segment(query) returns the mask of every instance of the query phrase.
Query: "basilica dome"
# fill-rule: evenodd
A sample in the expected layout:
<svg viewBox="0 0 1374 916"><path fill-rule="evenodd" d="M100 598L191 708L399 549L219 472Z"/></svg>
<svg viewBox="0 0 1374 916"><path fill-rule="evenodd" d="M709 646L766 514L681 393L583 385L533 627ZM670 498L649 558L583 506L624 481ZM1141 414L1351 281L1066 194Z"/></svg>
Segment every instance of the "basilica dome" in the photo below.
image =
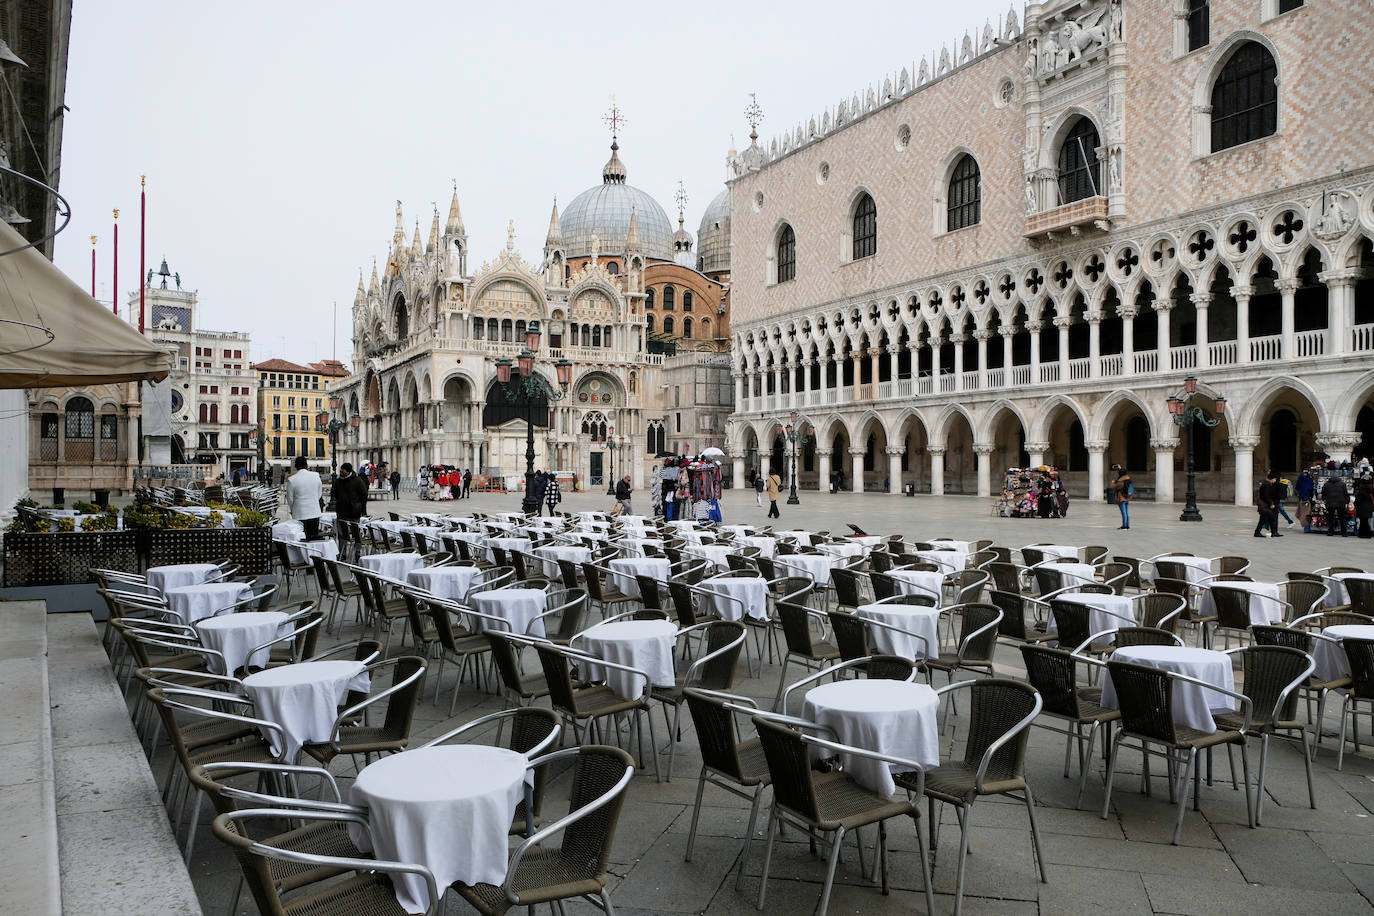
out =
<svg viewBox="0 0 1374 916"><path fill-rule="evenodd" d="M728 271L730 267L731 206L730 191L726 187L709 204L702 218L697 235L697 252L700 271L707 274L718 271Z"/></svg>
<svg viewBox="0 0 1374 916"><path fill-rule="evenodd" d="M611 158L603 170L603 183L579 193L560 213L560 222L565 255L569 257L585 256L591 254L593 234L598 238L598 251L603 255L623 253L632 212L634 214L640 246L647 257L670 260L674 258L673 229L666 212L649 194L626 183L626 172L617 152L618 146L613 144Z"/></svg>

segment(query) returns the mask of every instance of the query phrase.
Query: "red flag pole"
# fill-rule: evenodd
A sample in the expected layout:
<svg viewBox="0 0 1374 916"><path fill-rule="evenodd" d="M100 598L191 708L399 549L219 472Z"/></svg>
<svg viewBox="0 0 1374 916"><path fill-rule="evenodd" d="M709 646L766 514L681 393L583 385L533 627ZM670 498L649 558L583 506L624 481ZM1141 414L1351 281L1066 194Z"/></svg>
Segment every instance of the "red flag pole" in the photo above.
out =
<svg viewBox="0 0 1374 916"><path fill-rule="evenodd" d="M112 297L113 313L118 316L118 299L119 295L118 274L118 218L119 212L117 208L113 210L114 223L113 226L113 275L112 279L113 291Z"/></svg>
<svg viewBox="0 0 1374 916"><path fill-rule="evenodd" d="M139 272L140 292L140 301L139 328L141 334L145 332L145 304L146 240L146 174L141 179L140 208L140 268Z"/></svg>
<svg viewBox="0 0 1374 916"><path fill-rule="evenodd" d="M96 297L96 251L97 235L91 235L90 240L92 245L91 256L91 295L93 299Z"/></svg>

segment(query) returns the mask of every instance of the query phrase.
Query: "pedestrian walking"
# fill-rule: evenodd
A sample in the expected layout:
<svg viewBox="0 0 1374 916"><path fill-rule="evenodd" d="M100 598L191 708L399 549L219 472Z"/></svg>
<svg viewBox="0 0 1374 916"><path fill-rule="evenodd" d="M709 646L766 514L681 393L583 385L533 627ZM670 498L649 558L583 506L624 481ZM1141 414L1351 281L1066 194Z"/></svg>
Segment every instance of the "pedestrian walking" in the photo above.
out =
<svg viewBox="0 0 1374 916"><path fill-rule="evenodd" d="M366 513L368 489L362 478L355 472L350 462L344 462L339 467L339 477L333 488L336 511L336 536L341 554L345 554L348 542L345 527L341 522L357 523Z"/></svg>
<svg viewBox="0 0 1374 916"><path fill-rule="evenodd" d="M1301 473L1296 485L1296 493L1298 500L1298 521L1302 524L1305 533L1310 533L1313 504L1316 489L1314 480L1308 470L1304 469Z"/></svg>
<svg viewBox="0 0 1374 916"><path fill-rule="evenodd" d="M1129 505L1133 494L1133 485L1129 472L1123 467L1119 465L1113 465L1112 469L1116 472L1116 477L1112 484L1112 489L1120 512L1121 520L1120 530L1130 529L1130 523Z"/></svg>
<svg viewBox="0 0 1374 916"><path fill-rule="evenodd" d="M780 514L777 501L780 495L782 484L781 478L776 471L770 471L766 481L766 485L770 506L768 514L768 518L779 518Z"/></svg>
<svg viewBox="0 0 1374 916"><path fill-rule="evenodd" d="M538 515L542 514L542 508L547 488L547 481L544 473L541 469L535 472L532 483L532 500L534 504L536 513Z"/></svg>
<svg viewBox="0 0 1374 916"><path fill-rule="evenodd" d="M615 489L615 495L617 502L617 509L619 514L628 515L633 514L631 505L632 489L630 476L626 475L622 480L617 483Z"/></svg>
<svg viewBox="0 0 1374 916"><path fill-rule="evenodd" d="M544 497L545 503L549 510L549 516L552 517L557 514L556 507L562 501L561 489L556 477L554 474L550 473L546 478L546 485Z"/></svg>
<svg viewBox="0 0 1374 916"><path fill-rule="evenodd" d="M322 481L318 473L310 470L306 456L298 456L295 461L296 470L287 482L285 494L290 513L292 519L301 521L306 541L317 539L319 535L319 525L322 508Z"/></svg>
<svg viewBox="0 0 1374 916"><path fill-rule="evenodd" d="M398 470L393 470L390 475L389 480L391 487L393 500L399 500L400 485L402 480L402 476Z"/></svg>
<svg viewBox="0 0 1374 916"><path fill-rule="evenodd" d="M1321 495L1326 507L1328 536L1334 536L1338 533L1343 537L1348 535L1346 523L1346 511L1350 498L1349 492L1343 477L1333 476L1322 486Z"/></svg>
<svg viewBox="0 0 1374 916"><path fill-rule="evenodd" d="M1266 473L1265 479L1258 488L1255 503L1259 518L1254 533L1254 537L1282 537L1277 530L1277 474L1271 470ZM1269 532L1263 531L1267 524Z"/></svg>
<svg viewBox="0 0 1374 916"><path fill-rule="evenodd" d="M1295 523L1294 519L1288 515L1284 508L1283 503L1289 494L1290 481L1286 478L1279 478L1276 485L1276 516L1284 518L1287 522L1289 527L1293 527Z"/></svg>
<svg viewBox="0 0 1374 916"><path fill-rule="evenodd" d="M753 475L754 481L754 486L756 494L756 506L762 507L763 495L765 484L764 478L756 473Z"/></svg>
<svg viewBox="0 0 1374 916"><path fill-rule="evenodd" d="M427 466L422 466L417 475L417 494L420 499L428 499L429 493L429 470Z"/></svg>
<svg viewBox="0 0 1374 916"><path fill-rule="evenodd" d="M466 469L462 476L462 494L463 498L470 498L470 487L472 474L470 469Z"/></svg>

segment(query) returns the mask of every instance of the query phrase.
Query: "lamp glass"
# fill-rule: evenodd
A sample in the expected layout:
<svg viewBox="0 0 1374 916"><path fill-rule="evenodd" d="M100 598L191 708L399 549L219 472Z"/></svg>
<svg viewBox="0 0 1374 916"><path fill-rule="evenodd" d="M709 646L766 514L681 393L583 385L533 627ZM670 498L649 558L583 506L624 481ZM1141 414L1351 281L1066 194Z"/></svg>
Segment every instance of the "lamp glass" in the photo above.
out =
<svg viewBox="0 0 1374 916"><path fill-rule="evenodd" d="M512 362L507 359L501 359L496 362L497 379L501 384L505 384L509 383L511 376Z"/></svg>
<svg viewBox="0 0 1374 916"><path fill-rule="evenodd" d="M329 403L331 410L338 410L342 404L342 398L335 396L330 396Z"/></svg>
<svg viewBox="0 0 1374 916"><path fill-rule="evenodd" d="M565 358L558 361L555 366L558 382L561 387L566 388L570 384L572 368L572 363Z"/></svg>
<svg viewBox="0 0 1374 916"><path fill-rule="evenodd" d="M527 327L525 338L526 347L533 352L538 350L541 333L539 325L537 321L531 321Z"/></svg>
<svg viewBox="0 0 1374 916"><path fill-rule="evenodd" d="M1226 402L1226 398L1220 397L1216 399L1215 406L1216 413L1219 417L1224 414Z"/></svg>
<svg viewBox="0 0 1374 916"><path fill-rule="evenodd" d="M533 370L533 365L534 357L532 352L527 349L520 354L518 358L518 366L520 375L526 377L530 375Z"/></svg>
<svg viewBox="0 0 1374 916"><path fill-rule="evenodd" d="M354 414L350 419L350 424L354 429L358 428L361 424L361 416Z"/></svg>
<svg viewBox="0 0 1374 916"><path fill-rule="evenodd" d="M1189 394L1193 394L1197 392L1198 388L1198 381L1196 377L1191 375L1186 377L1184 383L1185 391Z"/></svg>

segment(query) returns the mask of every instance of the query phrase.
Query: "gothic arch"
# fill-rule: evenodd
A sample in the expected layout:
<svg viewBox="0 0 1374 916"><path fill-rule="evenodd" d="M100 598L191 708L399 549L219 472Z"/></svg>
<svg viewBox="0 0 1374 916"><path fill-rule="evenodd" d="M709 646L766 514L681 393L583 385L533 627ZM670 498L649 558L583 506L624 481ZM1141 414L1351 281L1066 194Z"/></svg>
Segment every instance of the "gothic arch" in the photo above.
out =
<svg viewBox="0 0 1374 916"><path fill-rule="evenodd" d="M961 416L967 423L971 431L977 429L972 416L962 405L952 403L946 405L929 428L930 440L931 445L943 447L946 443L951 422L956 415Z"/></svg>
<svg viewBox="0 0 1374 916"><path fill-rule="evenodd" d="M872 409L868 409L854 419L850 427L851 433L850 438L852 442L861 442L866 438L865 434L871 426L876 426L878 432L882 434L886 441L887 435L887 427L878 413Z"/></svg>
<svg viewBox="0 0 1374 916"><path fill-rule="evenodd" d="M1316 416L1319 430L1331 430L1330 422L1322 401L1309 384L1293 376L1281 375L1269 379L1247 398L1234 428L1237 436L1260 436L1264 414L1276 399L1285 391L1292 391L1306 401Z"/></svg>
<svg viewBox="0 0 1374 916"><path fill-rule="evenodd" d="M1026 435L1027 441L1044 441L1049 437L1048 420L1060 406L1066 407L1079 421L1085 431L1090 427L1090 422L1080 405L1071 398L1063 394L1054 394L1040 404L1029 427L1022 426L1027 430Z"/></svg>
<svg viewBox="0 0 1374 916"><path fill-rule="evenodd" d="M1374 370L1370 370L1358 377L1339 398L1331 413L1332 430L1351 430L1355 428L1361 408L1374 394Z"/></svg>
<svg viewBox="0 0 1374 916"><path fill-rule="evenodd" d="M824 443L832 441L835 435L837 427L848 437L849 431L843 419L837 414L832 413L823 419L817 426L817 440Z"/></svg>
<svg viewBox="0 0 1374 916"><path fill-rule="evenodd" d="M1193 89L1191 110L1193 114L1193 151L1196 156L1213 156L1211 127L1212 93L1214 85L1222 69L1240 45L1252 42L1262 46L1270 55L1274 62L1277 76L1275 82L1279 95L1277 130L1273 136L1282 132L1284 124L1284 109L1282 98L1284 67L1277 49L1267 37L1257 31L1242 29L1233 32L1217 42L1198 73Z"/></svg>
<svg viewBox="0 0 1374 916"><path fill-rule="evenodd" d="M1023 431L1028 431L1030 426L1021 410L1013 402L1003 397L987 407L983 412L981 425L973 427L976 433L975 442L990 442L997 423L1003 413L1009 413L1017 419Z"/></svg>
<svg viewBox="0 0 1374 916"><path fill-rule="evenodd" d="M1084 106L1071 106L1058 115L1044 134L1045 140L1039 149L1040 168L1058 169L1058 159L1060 146L1074 123L1081 118L1086 119L1091 122L1098 132L1099 138L1105 142L1105 136L1100 118Z"/></svg>
<svg viewBox="0 0 1374 916"><path fill-rule="evenodd" d="M1112 417L1118 408L1128 404L1134 405L1144 417L1149 426L1151 435L1156 436L1157 421L1153 412L1134 391L1127 389L1116 389L1106 396L1094 409L1088 429L1088 439L1098 441L1107 439Z"/></svg>

